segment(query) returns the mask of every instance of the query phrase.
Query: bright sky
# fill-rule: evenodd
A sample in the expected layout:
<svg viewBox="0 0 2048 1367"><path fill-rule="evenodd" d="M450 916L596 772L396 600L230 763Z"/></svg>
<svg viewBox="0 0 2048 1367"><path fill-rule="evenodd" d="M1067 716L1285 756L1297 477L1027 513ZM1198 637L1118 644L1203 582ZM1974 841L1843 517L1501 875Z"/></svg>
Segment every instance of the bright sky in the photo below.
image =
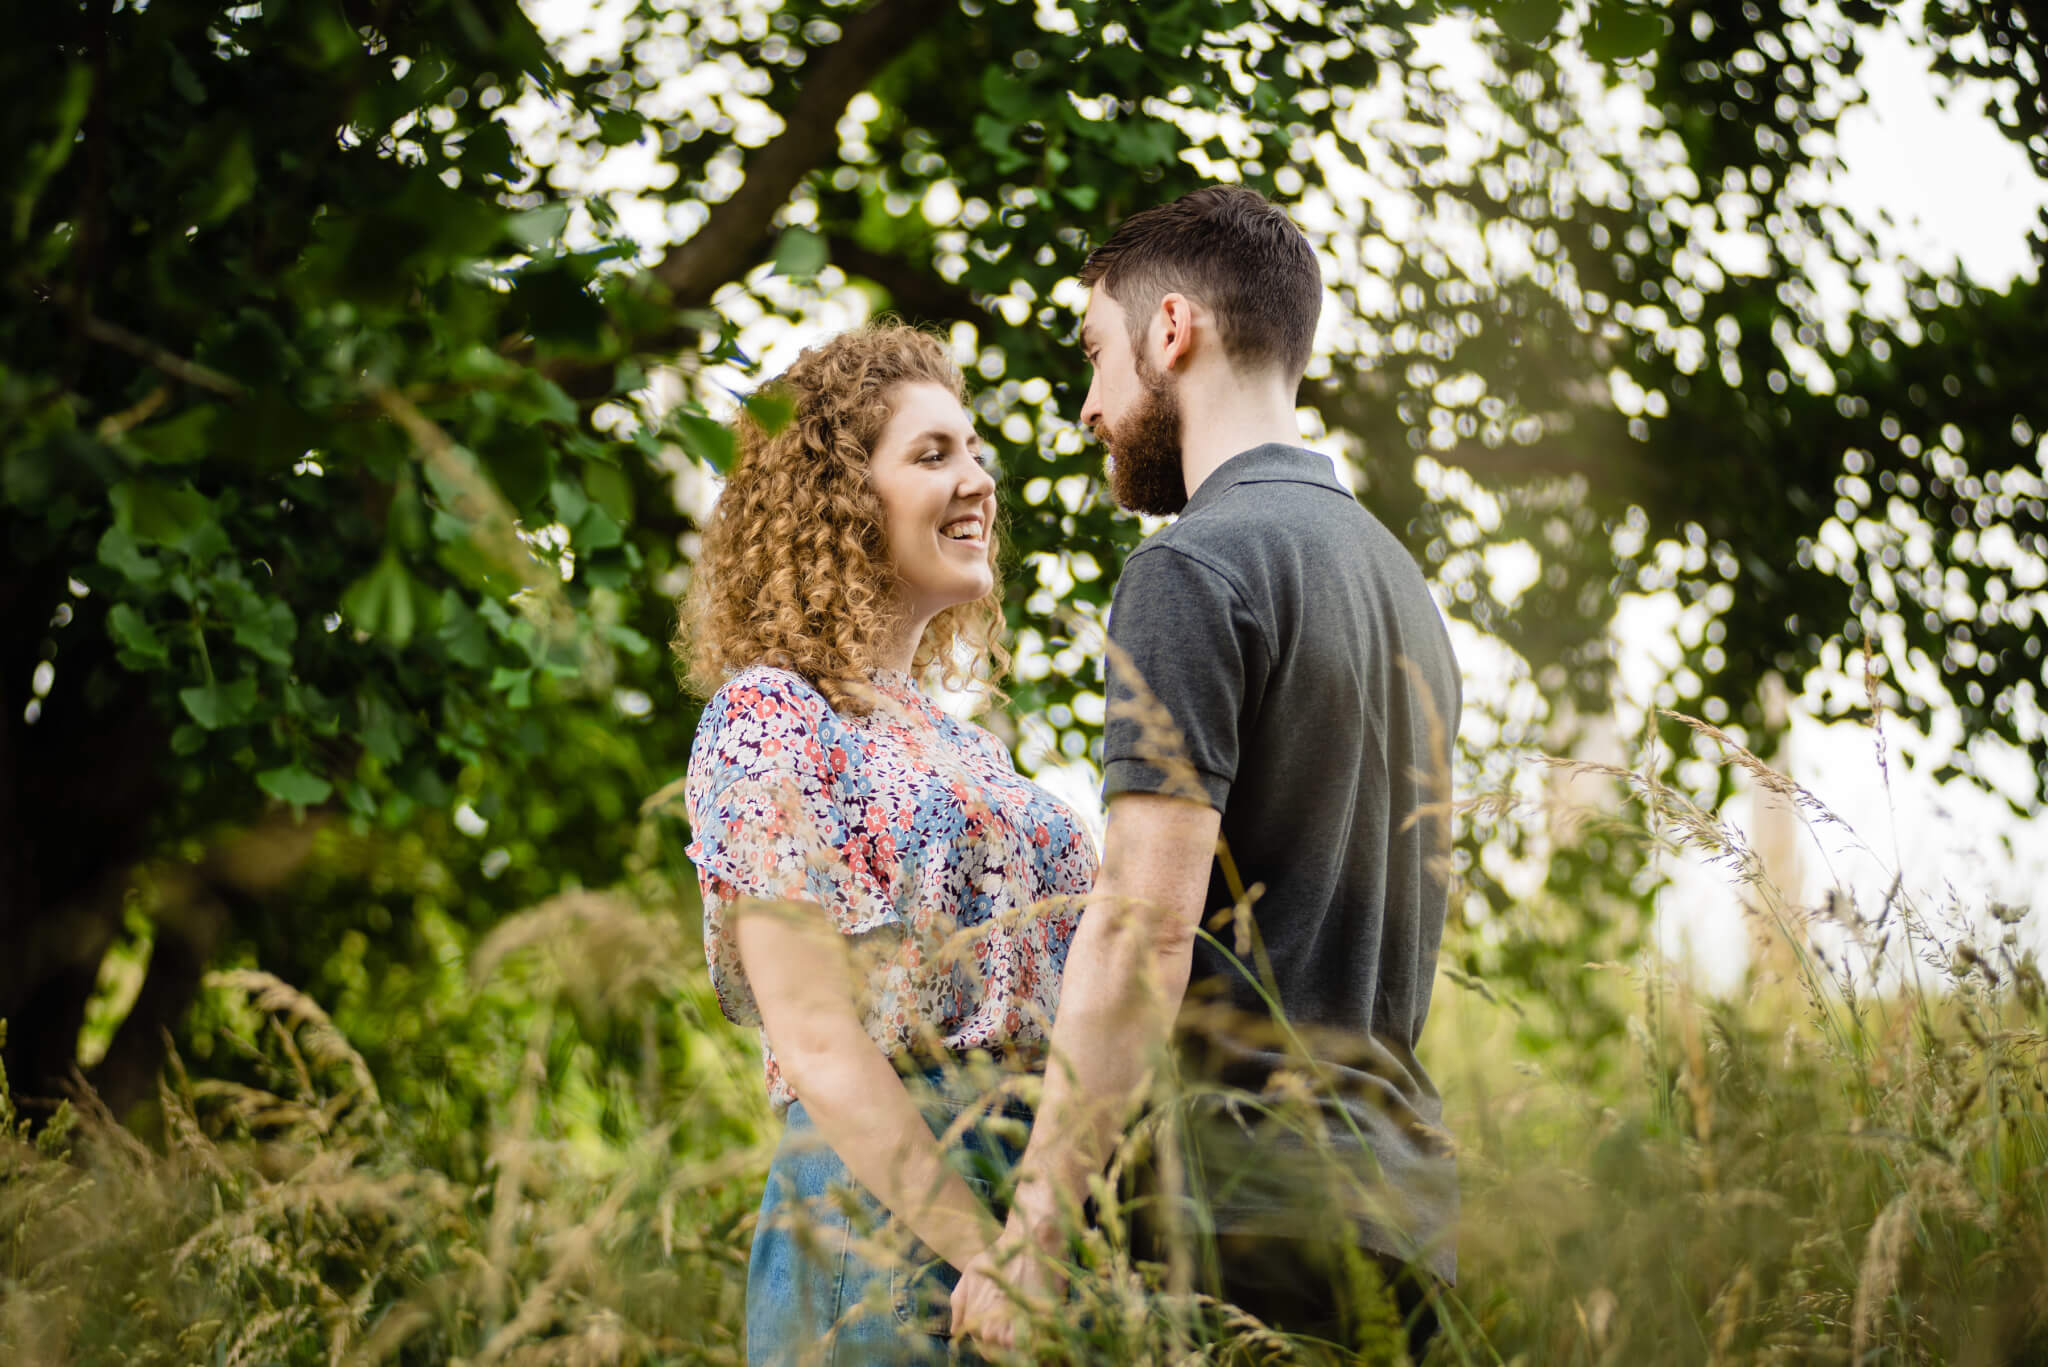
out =
<svg viewBox="0 0 2048 1367"><path fill-rule="evenodd" d="M1843 818L1876 852L1845 850L1837 833L1802 831L1796 842L1804 900L1816 904L1833 882L1854 888L1867 909L1880 903L1894 871L1930 912L1952 905L1979 917L1989 899L2048 910L2048 840L2040 819L2020 820L2003 799L1962 781L1939 786L1928 776L1964 747L1999 786L2017 798L2029 787L2029 765L2022 753L1984 739L1966 742L1954 717L1944 717L1924 740L1898 721L1885 727L1890 784L1878 766L1876 738L1867 728L1814 723L1810 710L1795 709L1790 752L1773 758ZM1891 26L1865 43L1862 77L1871 99L1843 117L1839 144L1847 171L1832 183L1834 199L1873 224L1881 211L1892 219L1888 244L1934 269L1959 262L1973 279L1996 288L2036 274L2027 239L2048 196L2021 153L1983 113L1988 92L1979 86L1958 92L1943 108L1925 56L1907 36L1919 30L1918 5L1908 5L1905 27ZM1705 981L1722 988L1735 986L1746 958L1750 923L1720 873L1692 864L1664 900L1660 939L1675 954L1689 949ZM1641 703L1673 648L1674 603L1639 599L1625 603L1620 620L1623 695ZM1838 674L1816 684L1861 697L1861 682ZM1727 814L1739 825L1755 828L1748 798ZM2034 945L2048 944L2039 914L2022 931Z"/></svg>

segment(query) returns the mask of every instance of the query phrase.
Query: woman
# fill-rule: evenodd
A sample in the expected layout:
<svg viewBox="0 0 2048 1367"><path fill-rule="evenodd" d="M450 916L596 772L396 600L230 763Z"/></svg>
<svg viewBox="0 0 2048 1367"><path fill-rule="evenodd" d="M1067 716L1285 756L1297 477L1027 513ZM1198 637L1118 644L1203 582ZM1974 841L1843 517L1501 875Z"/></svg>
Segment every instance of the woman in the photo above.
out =
<svg viewBox="0 0 2048 1367"><path fill-rule="evenodd" d="M737 463L708 526L683 626L694 680L712 693L693 747L686 787L712 980L728 1017L761 1027L767 1087L788 1125L771 1169L750 1261L747 1314L749 1362L943 1360L944 1299L958 1271L1001 1232L984 1197L1021 1142L1018 1125L977 1124L947 1062L980 1049L1012 1066L1041 1060L1078 896L1090 888L1096 858L1073 812L1017 773L992 735L940 712L916 683L929 674L992 686L1002 667L993 480L962 396L962 375L935 339L897 324L847 333L806 352L770 390L794 407L780 431L742 419Z"/></svg>

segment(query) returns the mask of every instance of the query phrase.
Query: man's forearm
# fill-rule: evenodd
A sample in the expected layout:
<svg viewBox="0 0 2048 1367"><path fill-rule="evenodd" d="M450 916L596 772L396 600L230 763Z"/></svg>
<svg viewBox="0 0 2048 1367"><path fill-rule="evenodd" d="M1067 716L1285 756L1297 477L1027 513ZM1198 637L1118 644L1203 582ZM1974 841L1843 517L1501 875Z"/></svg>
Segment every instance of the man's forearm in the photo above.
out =
<svg viewBox="0 0 2048 1367"><path fill-rule="evenodd" d="M1036 1228L1052 1226L1062 1201L1081 1202L1089 1180L1104 1167L1168 1038L1187 985L1192 949L1191 938L1161 924L1158 908L1136 905L1113 894L1092 899L1069 951L1051 1045L1051 1058L1029 1148L1018 1172L1018 1208Z"/></svg>
<svg viewBox="0 0 2048 1367"><path fill-rule="evenodd" d="M1212 807L1158 794L1126 793L1112 799L1103 867L1066 958L1045 1083L1033 1134L1018 1171L1019 1183L1014 1211L1041 1244L1056 1242L1060 1204L1083 1200L1089 1180L1102 1169L1166 1040L1185 992L1218 838L1220 814Z"/></svg>

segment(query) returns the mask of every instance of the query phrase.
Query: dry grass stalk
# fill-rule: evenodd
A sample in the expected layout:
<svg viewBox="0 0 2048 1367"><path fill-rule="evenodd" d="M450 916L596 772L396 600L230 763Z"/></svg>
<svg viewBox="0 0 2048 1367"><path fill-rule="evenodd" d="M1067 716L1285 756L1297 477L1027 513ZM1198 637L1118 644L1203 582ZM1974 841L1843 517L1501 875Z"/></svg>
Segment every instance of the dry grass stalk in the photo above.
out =
<svg viewBox="0 0 2048 1367"><path fill-rule="evenodd" d="M324 1009L314 1000L276 976L258 969L235 969L208 973L203 981L207 987L245 993L257 1009L283 1018L305 1043L314 1061L346 1068L362 1101L369 1107L374 1121L380 1120L381 1103L378 1088L366 1061L336 1028ZM310 1091L313 1083L300 1066L305 1087ZM296 1044L291 1051L296 1058Z"/></svg>

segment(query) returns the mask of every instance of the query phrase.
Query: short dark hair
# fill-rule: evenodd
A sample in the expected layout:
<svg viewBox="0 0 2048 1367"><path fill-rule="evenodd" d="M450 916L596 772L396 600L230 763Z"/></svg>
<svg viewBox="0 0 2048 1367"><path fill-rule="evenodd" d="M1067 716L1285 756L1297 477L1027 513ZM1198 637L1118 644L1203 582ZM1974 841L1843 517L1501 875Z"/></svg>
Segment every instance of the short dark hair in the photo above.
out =
<svg viewBox="0 0 2048 1367"><path fill-rule="evenodd" d="M1087 258L1078 277L1086 288L1100 282L1127 314L1135 342L1164 295L1178 291L1198 298L1215 313L1225 354L1245 366L1270 365L1298 379L1308 365L1321 304L1321 273L1310 245L1286 213L1253 190L1239 186L1209 186L1129 217Z"/></svg>

